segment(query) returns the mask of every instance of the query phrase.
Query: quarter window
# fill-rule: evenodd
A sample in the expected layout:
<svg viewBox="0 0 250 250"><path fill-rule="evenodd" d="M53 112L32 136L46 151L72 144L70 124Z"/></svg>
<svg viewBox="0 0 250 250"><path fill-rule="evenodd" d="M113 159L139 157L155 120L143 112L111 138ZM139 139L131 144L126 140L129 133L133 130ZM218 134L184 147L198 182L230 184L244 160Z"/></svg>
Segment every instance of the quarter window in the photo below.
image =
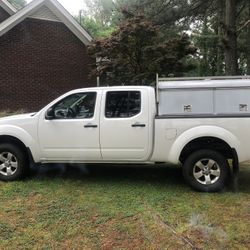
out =
<svg viewBox="0 0 250 250"><path fill-rule="evenodd" d="M105 116L108 118L127 118L132 117L140 113L141 107L141 96L140 91L109 91L111 92L107 92L106 99Z"/></svg>

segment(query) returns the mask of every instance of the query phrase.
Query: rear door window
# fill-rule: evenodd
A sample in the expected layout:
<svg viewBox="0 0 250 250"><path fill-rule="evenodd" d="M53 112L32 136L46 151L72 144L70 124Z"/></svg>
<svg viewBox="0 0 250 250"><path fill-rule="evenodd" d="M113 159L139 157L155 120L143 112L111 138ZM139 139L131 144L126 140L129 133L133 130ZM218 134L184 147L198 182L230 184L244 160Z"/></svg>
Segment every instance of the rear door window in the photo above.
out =
<svg viewBox="0 0 250 250"><path fill-rule="evenodd" d="M106 118L129 118L134 116L140 113L141 109L141 95L140 91L109 91L106 96L105 115Z"/></svg>

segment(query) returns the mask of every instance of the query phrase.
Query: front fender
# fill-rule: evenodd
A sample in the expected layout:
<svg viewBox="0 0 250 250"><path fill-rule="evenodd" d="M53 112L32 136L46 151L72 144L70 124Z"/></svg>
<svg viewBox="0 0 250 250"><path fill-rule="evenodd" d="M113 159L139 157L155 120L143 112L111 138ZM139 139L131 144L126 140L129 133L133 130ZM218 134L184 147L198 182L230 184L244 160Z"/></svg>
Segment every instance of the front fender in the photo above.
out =
<svg viewBox="0 0 250 250"><path fill-rule="evenodd" d="M35 162L38 162L40 158L39 153L39 147L37 143L34 139L28 132L21 128L17 126L11 125L0 125L0 136L4 135L5 136L10 136L14 137L22 142L25 146L29 148L32 154L33 158Z"/></svg>
<svg viewBox="0 0 250 250"><path fill-rule="evenodd" d="M239 150L240 146L240 142L234 134L233 134L229 131L223 128L216 126L199 126L187 130L178 136L171 148L169 154L169 158L170 162L177 163L175 164L179 163L179 158L184 147L190 142L195 139L197 139L203 137L214 137L222 140L226 142L230 147L235 149L237 153L242 152Z"/></svg>

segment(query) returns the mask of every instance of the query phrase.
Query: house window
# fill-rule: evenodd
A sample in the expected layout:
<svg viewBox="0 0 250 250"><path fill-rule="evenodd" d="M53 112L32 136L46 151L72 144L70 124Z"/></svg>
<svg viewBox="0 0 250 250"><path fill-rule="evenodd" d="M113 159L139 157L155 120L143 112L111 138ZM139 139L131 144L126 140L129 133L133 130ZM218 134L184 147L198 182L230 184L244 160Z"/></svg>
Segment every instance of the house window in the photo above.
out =
<svg viewBox="0 0 250 250"><path fill-rule="evenodd" d="M105 113L105 117L110 118L127 118L132 117L140 113L141 107L141 95L139 91L109 91L111 92L107 92L106 99Z"/></svg>
<svg viewBox="0 0 250 250"><path fill-rule="evenodd" d="M94 115L95 106L96 98L96 93L94 92L90 92L88 93L77 93L66 97L53 106L53 110L54 108L54 115L55 119L75 119L92 118Z"/></svg>

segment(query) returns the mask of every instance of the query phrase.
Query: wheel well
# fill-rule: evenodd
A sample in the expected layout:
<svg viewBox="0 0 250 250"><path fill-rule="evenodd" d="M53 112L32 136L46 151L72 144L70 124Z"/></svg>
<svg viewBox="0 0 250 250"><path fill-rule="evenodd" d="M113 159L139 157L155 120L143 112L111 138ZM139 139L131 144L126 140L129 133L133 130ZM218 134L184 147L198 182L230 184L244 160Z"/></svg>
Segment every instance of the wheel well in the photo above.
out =
<svg viewBox="0 0 250 250"><path fill-rule="evenodd" d="M32 160L32 158L31 153L30 153L28 148L26 147L24 143L15 137L11 136L3 135L4 136L0 136L0 143L9 143L15 145L21 149L25 154L25 155L28 160Z"/></svg>
<svg viewBox="0 0 250 250"><path fill-rule="evenodd" d="M227 159L234 159L234 155L233 150L226 142L218 138L214 137L202 137L193 140L186 145L181 152L179 160L183 163L189 155L198 150L204 149L208 149L216 151L220 153Z"/></svg>

